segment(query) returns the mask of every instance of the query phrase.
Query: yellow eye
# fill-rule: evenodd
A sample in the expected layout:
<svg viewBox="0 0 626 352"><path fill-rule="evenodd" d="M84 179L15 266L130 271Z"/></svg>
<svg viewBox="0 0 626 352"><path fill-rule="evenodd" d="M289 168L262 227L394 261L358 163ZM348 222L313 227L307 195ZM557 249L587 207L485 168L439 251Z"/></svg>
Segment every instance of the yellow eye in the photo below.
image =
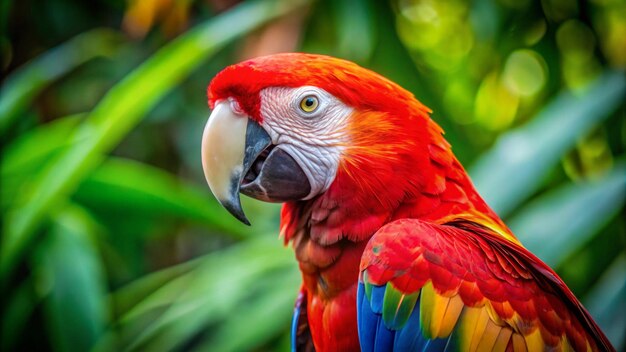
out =
<svg viewBox="0 0 626 352"><path fill-rule="evenodd" d="M300 106L301 110L307 113L309 113L313 112L318 108L319 104L318 98L312 95L311 95L304 97L300 102Z"/></svg>

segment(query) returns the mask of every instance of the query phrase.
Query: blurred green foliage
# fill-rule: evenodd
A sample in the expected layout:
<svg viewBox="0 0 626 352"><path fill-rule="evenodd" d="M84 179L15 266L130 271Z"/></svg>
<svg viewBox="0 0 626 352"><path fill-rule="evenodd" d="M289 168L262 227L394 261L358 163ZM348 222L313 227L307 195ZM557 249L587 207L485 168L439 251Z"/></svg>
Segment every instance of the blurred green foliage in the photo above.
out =
<svg viewBox="0 0 626 352"><path fill-rule="evenodd" d="M300 277L292 254L276 239L279 207L244 199L244 206L254 226L245 228L219 207L204 184L200 163L200 138L208 112L205 89L212 76L227 65L252 56L282 51L318 52L346 58L379 72L407 88L429 107L486 200L503 216L526 246L552 266L583 301L619 350L625 346L626 268L625 260L626 136L626 2L618 0L522 0L405 0L287 1L100 0L92 2L53 0L39 3L2 1L0 23L3 78L0 99L2 237L0 251L0 283L2 291L1 350L98 350L288 350L288 325Z"/></svg>

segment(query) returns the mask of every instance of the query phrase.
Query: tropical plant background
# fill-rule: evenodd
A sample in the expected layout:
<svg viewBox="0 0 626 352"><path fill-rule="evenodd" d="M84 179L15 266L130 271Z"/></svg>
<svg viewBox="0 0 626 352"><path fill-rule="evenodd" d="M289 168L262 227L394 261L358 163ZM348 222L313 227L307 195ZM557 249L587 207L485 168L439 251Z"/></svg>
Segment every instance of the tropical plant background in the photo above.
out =
<svg viewBox="0 0 626 352"><path fill-rule="evenodd" d="M626 315L626 159L626 3L622 0L445 0L316 0L235 1L231 0L175 0L2 1L0 7L2 82L0 100L1 190L2 234L0 252L1 350L107 351L112 350L288 350L288 328L299 279L293 254L277 240L278 207L246 199L244 205L253 227L241 225L216 204L203 180L200 162L200 136L209 112L205 92L209 80L225 66L253 56L282 51L303 51L344 57L379 72L406 87L432 109L462 163L467 166L479 190L528 247L555 268L591 312L619 350L625 347Z"/></svg>

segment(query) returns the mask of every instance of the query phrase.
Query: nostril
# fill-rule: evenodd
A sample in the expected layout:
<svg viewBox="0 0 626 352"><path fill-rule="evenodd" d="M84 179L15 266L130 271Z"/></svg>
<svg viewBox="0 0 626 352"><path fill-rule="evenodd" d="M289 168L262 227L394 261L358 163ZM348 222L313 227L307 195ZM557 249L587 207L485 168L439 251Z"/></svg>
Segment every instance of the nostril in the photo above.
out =
<svg viewBox="0 0 626 352"><path fill-rule="evenodd" d="M228 101L229 101L231 110L235 113L239 115L246 115L241 107L241 106L237 100L233 98L229 98Z"/></svg>

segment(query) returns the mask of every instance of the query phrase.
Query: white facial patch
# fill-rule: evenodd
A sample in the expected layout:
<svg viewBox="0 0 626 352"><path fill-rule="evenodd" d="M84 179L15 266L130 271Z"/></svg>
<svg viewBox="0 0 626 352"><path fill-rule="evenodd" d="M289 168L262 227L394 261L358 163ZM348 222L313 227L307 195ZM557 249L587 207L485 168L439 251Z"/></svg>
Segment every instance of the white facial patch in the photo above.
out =
<svg viewBox="0 0 626 352"><path fill-rule="evenodd" d="M309 199L327 190L334 180L338 169L340 158L347 141L345 133L345 127L353 110L332 95L320 88L312 86L305 86L297 88L271 87L260 91L261 103L261 115L263 119L263 126L270 136L273 143L293 157L307 176L311 187L311 192L304 200ZM314 99L316 104L312 105L310 99ZM308 108L315 105L314 109Z"/></svg>

